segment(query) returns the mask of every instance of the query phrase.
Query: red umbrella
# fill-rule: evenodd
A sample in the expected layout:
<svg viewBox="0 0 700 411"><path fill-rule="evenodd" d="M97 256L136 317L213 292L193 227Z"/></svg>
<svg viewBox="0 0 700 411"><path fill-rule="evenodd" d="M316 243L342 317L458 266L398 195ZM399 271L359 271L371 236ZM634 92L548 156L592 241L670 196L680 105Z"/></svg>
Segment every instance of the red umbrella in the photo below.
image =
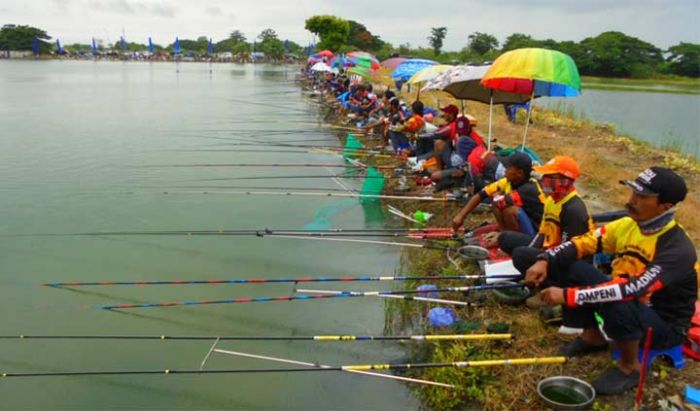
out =
<svg viewBox="0 0 700 411"><path fill-rule="evenodd" d="M326 49L317 53L316 54L322 57L326 57L330 58L334 57L334 53L329 50Z"/></svg>
<svg viewBox="0 0 700 411"><path fill-rule="evenodd" d="M399 65L408 59L400 57L393 57L395 58L390 58L381 62L381 66L389 68L394 69Z"/></svg>

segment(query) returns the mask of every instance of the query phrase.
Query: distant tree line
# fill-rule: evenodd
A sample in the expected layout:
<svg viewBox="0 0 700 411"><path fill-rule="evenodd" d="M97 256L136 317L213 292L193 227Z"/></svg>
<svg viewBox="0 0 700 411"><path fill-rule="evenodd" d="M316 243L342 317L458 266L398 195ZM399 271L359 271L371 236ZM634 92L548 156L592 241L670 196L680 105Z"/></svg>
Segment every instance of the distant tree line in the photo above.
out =
<svg viewBox="0 0 700 411"><path fill-rule="evenodd" d="M522 33L510 34L501 45L496 37L488 33L474 32L465 39L465 45L460 51L442 51L443 42L449 32L447 27L432 27L427 38L430 47L413 47L407 43L396 46L384 41L359 22L329 15L317 15L306 20L304 27L319 38L316 50L329 49L335 52L345 52L360 50L371 52L381 59L396 55L409 56L432 59L445 63L468 62L479 63L493 60L503 53L517 48L536 47L558 50L568 54L575 60L581 74L607 77L648 78L660 75L676 75L700 78L700 43L682 42L664 50L640 39L615 31L604 32L594 37L588 37L579 42L548 39L541 40ZM273 59L281 59L287 53L302 57L306 55L306 49L293 41L282 41L274 29L266 28L250 42L240 30L233 30L227 38L214 43L214 53L229 52L233 54L248 54L254 51L261 52ZM50 42L51 38L44 30L28 26L4 25L0 30L0 50L32 50L34 39L38 39L39 51L45 53L56 50L55 44ZM207 55L209 38L202 36L195 39L180 39L180 48L184 54ZM143 43L126 42L126 51L146 51L149 47ZM63 48L71 52L91 50L91 44L70 44ZM157 51L172 51L174 44L164 46L153 45ZM109 47L115 50L121 50L121 43L117 42Z"/></svg>

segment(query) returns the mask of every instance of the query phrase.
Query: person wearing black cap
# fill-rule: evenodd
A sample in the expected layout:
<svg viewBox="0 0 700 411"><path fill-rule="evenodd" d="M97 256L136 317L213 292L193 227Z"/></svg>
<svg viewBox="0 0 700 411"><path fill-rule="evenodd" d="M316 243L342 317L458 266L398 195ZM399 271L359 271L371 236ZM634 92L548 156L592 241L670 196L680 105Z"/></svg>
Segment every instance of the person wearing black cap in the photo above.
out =
<svg viewBox="0 0 700 411"><path fill-rule="evenodd" d="M523 232L531 236L535 236L535 227L539 227L543 213L543 204L545 196L536 180L531 178L532 160L526 153L517 152L505 159L505 177L488 185L471 198L465 206L453 219L453 227L456 231L462 226L467 216L486 198L492 197L492 209L499 226L503 229Z"/></svg>
<svg viewBox="0 0 700 411"><path fill-rule="evenodd" d="M698 290L695 268L697 257L693 244L674 217L677 205L686 198L687 188L682 177L667 168L652 167L639 174L635 180L619 181L633 189L626 206L628 216L577 237L541 254L536 262L526 271L526 283L538 286L547 281L550 286L541 291L542 300L550 304L564 304L564 325L585 329L580 337L560 349L559 354L571 357L606 349L607 343L594 318L594 311L599 313L604 321L604 331L614 341L621 353L620 362L592 384L599 394L618 394L636 386L639 378L640 364L638 358L639 342L648 328L652 328L652 349L669 348L680 344L684 339L693 313ZM596 270L592 265L579 259L602 251L616 256L612 263L612 279Z"/></svg>

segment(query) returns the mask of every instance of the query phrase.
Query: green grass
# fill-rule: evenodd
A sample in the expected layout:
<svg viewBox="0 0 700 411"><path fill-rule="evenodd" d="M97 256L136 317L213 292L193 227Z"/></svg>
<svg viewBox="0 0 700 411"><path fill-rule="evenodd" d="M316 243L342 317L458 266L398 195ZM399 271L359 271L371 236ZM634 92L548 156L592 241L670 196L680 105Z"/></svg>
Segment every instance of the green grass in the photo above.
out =
<svg viewBox="0 0 700 411"><path fill-rule="evenodd" d="M683 77L667 77L651 79L633 79L611 78L584 76L582 78L582 85L584 89L619 91L646 92L653 92L679 94L687 94L696 95L700 94L700 79L687 78Z"/></svg>
<svg viewBox="0 0 700 411"><path fill-rule="evenodd" d="M660 85L675 86L696 87L700 87L700 79L686 77L670 76L662 77L658 78L644 79L613 78L589 76L581 76L582 82L587 83L621 84L622 85Z"/></svg>

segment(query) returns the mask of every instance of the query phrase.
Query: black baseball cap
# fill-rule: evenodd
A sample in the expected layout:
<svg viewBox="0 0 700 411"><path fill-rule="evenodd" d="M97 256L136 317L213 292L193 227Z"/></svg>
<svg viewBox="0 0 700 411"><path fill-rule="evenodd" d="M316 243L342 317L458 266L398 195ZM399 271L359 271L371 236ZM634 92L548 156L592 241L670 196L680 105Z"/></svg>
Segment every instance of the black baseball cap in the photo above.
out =
<svg viewBox="0 0 700 411"><path fill-rule="evenodd" d="M620 180L620 183L629 186L636 192L642 195L651 196L658 196L661 203L670 203L675 204L684 200L687 194L687 187L683 178L673 171L667 168L659 167L651 167L641 172L634 180Z"/></svg>
<svg viewBox="0 0 700 411"><path fill-rule="evenodd" d="M507 157L504 161L504 167L513 167L518 168L522 170L527 174L531 173L532 169L532 160L529 155L523 152L517 152Z"/></svg>

